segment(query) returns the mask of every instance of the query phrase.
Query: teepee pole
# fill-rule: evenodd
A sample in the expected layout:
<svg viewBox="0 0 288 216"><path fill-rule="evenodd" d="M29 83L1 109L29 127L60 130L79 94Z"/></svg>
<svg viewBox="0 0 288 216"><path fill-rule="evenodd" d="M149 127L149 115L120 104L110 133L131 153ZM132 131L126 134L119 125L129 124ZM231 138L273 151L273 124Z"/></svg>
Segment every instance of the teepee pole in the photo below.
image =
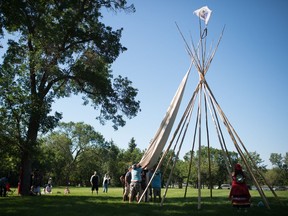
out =
<svg viewBox="0 0 288 216"><path fill-rule="evenodd" d="M235 138L234 133L233 133L231 128L233 128L226 117L219 105L218 109L219 108L220 109L223 116L222 117L224 118L225 124L232 140L233 140L235 146L248 171L254 182L257 188L259 193L264 201L265 206L269 209L270 209L270 207L267 199L255 176L250 167L243 153L243 152L239 146Z"/></svg>
<svg viewBox="0 0 288 216"><path fill-rule="evenodd" d="M208 149L208 164L209 180L209 184L210 194L210 198L212 198L212 186L213 188L212 184L211 171L211 162L210 149L210 145L209 130L208 123L207 106L207 99L205 94L204 93L204 98L205 98L204 102L205 106L205 114L206 130L207 143Z"/></svg>
<svg viewBox="0 0 288 216"><path fill-rule="evenodd" d="M206 52L206 37L207 36L203 37L204 31L202 31L202 26L201 21L199 18L200 38L200 47L201 51L200 49L201 61L201 66L202 66L200 71L199 71L202 75L204 78L204 73L203 69L204 69L205 62L206 56L205 58Z"/></svg>
<svg viewBox="0 0 288 216"><path fill-rule="evenodd" d="M183 122L186 117L187 113L188 113L190 108L189 107L193 102L194 99L198 93L198 91L200 87L198 84L190 100L186 109L183 114L177 127L171 139L167 148L160 159L156 167L156 170L158 170L161 166L172 145L179 130ZM155 173L154 174L151 178L147 185L138 202L139 204L142 199L144 195L147 191L149 187L151 184L152 180L154 177ZM162 206L163 204L163 200L162 198L161 205Z"/></svg>
<svg viewBox="0 0 288 216"><path fill-rule="evenodd" d="M167 181L166 184L165 191L162 197L161 202L161 206L162 206L167 194L169 184L170 184L172 176L176 163L178 159L181 148L185 137L190 120L191 114L193 109L194 103L193 104L194 99L193 97L190 104L189 102L189 104L186 110L188 111L186 112L185 113L185 120L189 119L188 120L188 123L186 125L186 128L184 132L184 135L182 135L182 139L179 146L178 151L176 155L176 158L174 162L171 170ZM182 131L185 125L185 124L181 124L182 126L181 131ZM181 135L181 133L178 137L178 141ZM168 167L168 164L167 165ZM153 177L152 178L153 180Z"/></svg>
<svg viewBox="0 0 288 216"><path fill-rule="evenodd" d="M182 138L179 146L178 149L176 156L176 159L175 159L171 170L169 176L168 180L166 184L166 188L165 192L161 201L161 205L163 204L165 197L166 199L167 190L168 192L168 187L171 181L172 175L174 171L176 164L178 160L181 149L184 141L187 130L188 129L191 115L191 113L186 114L189 115L189 120L186 125L186 127L184 131L184 135L183 133Z"/></svg>
<svg viewBox="0 0 288 216"><path fill-rule="evenodd" d="M265 184L266 185L267 185L274 196L280 203L282 205L284 205L282 201L279 198L275 192L272 188L271 186L267 181L265 177L262 173L258 168L256 164L252 158L250 154L246 148L244 144L240 138L237 133L232 126L231 127L233 131L233 132L239 141L241 145L248 157L253 166L253 167L261 177L263 180Z"/></svg>
<svg viewBox="0 0 288 216"><path fill-rule="evenodd" d="M202 88L202 83L200 82L201 87L199 91L200 91L199 95L198 110L198 140L199 144L198 155L198 188L198 209L201 209L201 106Z"/></svg>
<svg viewBox="0 0 288 216"><path fill-rule="evenodd" d="M182 126L180 130L180 132L173 148L173 152L175 152L177 146L180 138L181 136L185 125L189 117L190 115L191 117L191 113L193 109L193 106L192 109L190 104L186 107L190 107L187 110L187 114L185 114L185 118L183 122ZM170 156L167 162L165 167L166 167L163 173L163 177L165 175L167 168L169 164L173 157L173 155L170 155Z"/></svg>
<svg viewBox="0 0 288 216"><path fill-rule="evenodd" d="M240 148L238 144L239 143L235 143L235 147L237 148L238 152L246 167L246 168L248 171L253 180L253 181L255 184L257 188L259 193L264 201L265 206L269 209L270 209L270 207L267 199L264 193L262 188L260 187L259 183L256 178L249 165L244 155L242 150ZM231 126L230 124L229 127Z"/></svg>
<svg viewBox="0 0 288 216"><path fill-rule="evenodd" d="M208 90L208 93L207 90L207 81L205 81L205 92L204 90L205 96L206 98L209 98L211 103L210 104L208 99L207 99L208 105L210 112L211 117L214 123L218 138L221 148L222 152L224 156L224 160L228 174L232 172L231 167L232 167L232 163L229 156L227 148L221 128L218 117L217 116L216 110L210 95ZM212 110L211 108L212 105ZM212 111L213 108L213 113Z"/></svg>
<svg viewBox="0 0 288 216"><path fill-rule="evenodd" d="M185 191L184 196L184 198L186 198L187 190L189 182L189 180L191 172L192 164L194 149L195 145L195 141L197 132L198 119L198 115L197 115L195 123L194 132L192 146L190 155L190 159L189 166L188 175L186 183Z"/></svg>
<svg viewBox="0 0 288 216"><path fill-rule="evenodd" d="M189 110L192 111L194 106L195 99L199 91L200 87L198 84L188 104L180 122L177 127L176 131L173 136L172 140L169 145L170 147L176 135L177 134L179 129L182 124L184 117L185 119L189 112ZM162 197L161 203L160 205L162 206L167 194L168 188L171 178L169 177L168 181L166 183L165 191ZM161 161L161 164L164 156L164 155L164 153L157 167L158 167ZM167 154L167 150L166 149L165 155ZM150 179L153 179L153 175L152 178ZM147 185L146 189L148 187ZM171 175L171 172L170 173Z"/></svg>
<svg viewBox="0 0 288 216"><path fill-rule="evenodd" d="M207 83L206 84L207 88L211 94L213 101L213 103L215 103L220 116L221 117L223 122L226 127L229 134L237 150L245 165L255 184L257 188L259 193L264 201L265 206L269 209L270 209L270 207L265 195L263 191L253 173L245 158L245 157L236 140L233 132L234 130L232 126L229 122L223 111L220 106L217 102L212 93Z"/></svg>
<svg viewBox="0 0 288 216"><path fill-rule="evenodd" d="M197 87L194 92L186 108L186 110L183 115L182 119L185 119L183 125L184 125L185 124L187 120L189 115L192 116L188 113L192 113L193 111L194 106L196 97L197 96L199 87ZM171 155L168 160L167 162L162 176L166 176L165 175L168 165L172 159L173 155ZM185 126L182 126L181 130L180 131L180 135L178 135L178 137L175 146L174 144L173 152L175 152L176 147L180 138L181 133L182 135L183 127ZM181 121L182 123L182 120Z"/></svg>
<svg viewBox="0 0 288 216"><path fill-rule="evenodd" d="M211 64L215 54L217 53L215 52L219 49L218 48L223 36L225 28L225 25L222 30L221 34L219 38L216 46L214 50L210 56L206 64L204 71L205 71L204 74L205 76Z"/></svg>

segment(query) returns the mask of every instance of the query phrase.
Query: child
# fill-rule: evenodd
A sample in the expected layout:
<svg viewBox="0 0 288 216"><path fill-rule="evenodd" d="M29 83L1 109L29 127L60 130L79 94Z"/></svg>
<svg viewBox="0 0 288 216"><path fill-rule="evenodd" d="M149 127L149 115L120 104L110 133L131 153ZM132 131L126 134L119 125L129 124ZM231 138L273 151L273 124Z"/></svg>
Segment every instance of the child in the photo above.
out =
<svg viewBox="0 0 288 216"><path fill-rule="evenodd" d="M70 191L68 187L67 186L64 190L64 194L67 195L65 194L70 194Z"/></svg>

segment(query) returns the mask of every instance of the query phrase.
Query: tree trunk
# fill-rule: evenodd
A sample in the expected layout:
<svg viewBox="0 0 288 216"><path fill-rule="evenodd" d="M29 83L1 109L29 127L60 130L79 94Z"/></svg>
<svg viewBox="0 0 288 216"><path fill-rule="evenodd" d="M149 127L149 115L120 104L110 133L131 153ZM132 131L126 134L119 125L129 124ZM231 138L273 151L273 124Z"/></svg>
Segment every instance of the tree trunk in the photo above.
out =
<svg viewBox="0 0 288 216"><path fill-rule="evenodd" d="M30 194L30 190L32 182L31 181L32 167L34 150L37 145L37 137L39 126L39 119L40 119L39 115L38 115L34 113L34 116L32 113L30 120L27 133L27 137L26 142L22 145L22 149L21 162L23 174L23 180L22 178L20 182L21 184L20 188L21 188L20 194L25 196Z"/></svg>
<svg viewBox="0 0 288 216"><path fill-rule="evenodd" d="M23 195L28 195L30 194L31 182L32 165L32 161L30 156L29 153L30 152L24 151L22 155L22 170L23 172L21 177L23 178L20 181L21 186L20 187L21 189L20 194Z"/></svg>

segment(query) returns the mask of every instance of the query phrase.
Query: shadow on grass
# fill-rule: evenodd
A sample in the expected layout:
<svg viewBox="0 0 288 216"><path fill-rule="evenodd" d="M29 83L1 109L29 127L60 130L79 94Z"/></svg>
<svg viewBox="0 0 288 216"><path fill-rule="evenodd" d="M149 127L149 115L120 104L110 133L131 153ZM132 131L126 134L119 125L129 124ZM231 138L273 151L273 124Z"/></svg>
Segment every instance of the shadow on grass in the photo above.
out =
<svg viewBox="0 0 288 216"><path fill-rule="evenodd" d="M229 201L221 197L215 197L211 199L210 197L205 197L201 199L201 209L198 210L198 197L188 198L166 198L162 207L159 203L142 203L138 204L135 202L133 203L123 202L119 197L99 196L47 196L29 197L12 197L0 198L0 216L7 216L17 215L22 216L59 216L93 215L106 216L123 216L134 216L171 215L175 216L198 215L219 215L224 216L239 215L232 207ZM271 210L269 210L264 207L261 208L256 205L252 206L245 215L277 215L277 216L286 215L288 210L288 206L282 206L277 203L271 203ZM255 205L259 200L255 200ZM244 215L244 212L239 214Z"/></svg>

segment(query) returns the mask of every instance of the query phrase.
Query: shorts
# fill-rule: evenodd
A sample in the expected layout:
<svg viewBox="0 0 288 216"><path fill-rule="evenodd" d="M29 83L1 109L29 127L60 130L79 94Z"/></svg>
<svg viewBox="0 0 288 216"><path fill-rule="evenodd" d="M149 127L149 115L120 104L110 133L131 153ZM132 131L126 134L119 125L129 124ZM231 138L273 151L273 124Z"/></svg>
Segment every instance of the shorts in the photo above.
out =
<svg viewBox="0 0 288 216"><path fill-rule="evenodd" d="M93 192L94 190L98 191L98 185L93 185L91 189Z"/></svg>
<svg viewBox="0 0 288 216"><path fill-rule="evenodd" d="M139 182L131 182L130 185L130 193L132 197L136 196L140 196L142 191L141 187L141 183Z"/></svg>

